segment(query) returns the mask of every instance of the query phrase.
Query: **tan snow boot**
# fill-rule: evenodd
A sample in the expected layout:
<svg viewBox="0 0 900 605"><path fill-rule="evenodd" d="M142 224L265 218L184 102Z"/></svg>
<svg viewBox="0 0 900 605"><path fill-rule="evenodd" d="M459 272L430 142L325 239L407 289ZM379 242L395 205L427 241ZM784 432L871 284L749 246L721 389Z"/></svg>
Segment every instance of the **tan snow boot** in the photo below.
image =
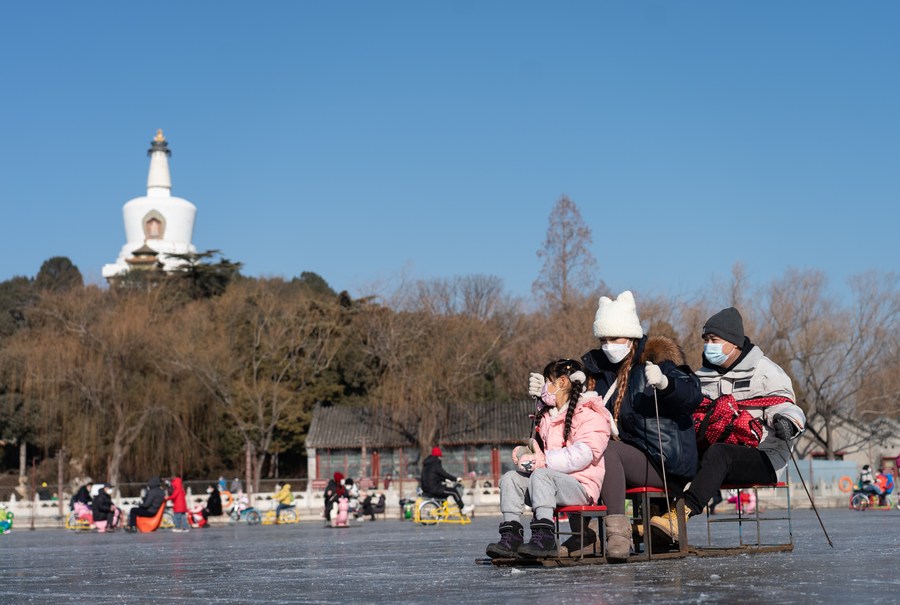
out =
<svg viewBox="0 0 900 605"><path fill-rule="evenodd" d="M607 540L606 556L609 563L623 563L627 561L631 553L632 539L632 526L627 516L623 514L618 515L609 515L605 517Z"/></svg>

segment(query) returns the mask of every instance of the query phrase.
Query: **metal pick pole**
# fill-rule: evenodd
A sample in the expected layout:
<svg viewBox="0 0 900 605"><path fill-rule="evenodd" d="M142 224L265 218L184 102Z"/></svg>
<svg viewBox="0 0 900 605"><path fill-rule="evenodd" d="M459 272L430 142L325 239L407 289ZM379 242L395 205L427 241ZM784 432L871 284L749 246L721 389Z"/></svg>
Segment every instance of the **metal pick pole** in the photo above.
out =
<svg viewBox="0 0 900 605"><path fill-rule="evenodd" d="M667 480L665 468L665 462L661 439L661 432L659 426L660 418L658 408L658 399L656 387L653 387L655 411L657 422L657 432L663 481L664 485L664 490L666 501L666 507L670 506L669 495L667 484ZM667 516L669 525L670 535L674 536L674 528L672 524L672 515ZM648 511L644 511L645 516Z"/></svg>
<svg viewBox="0 0 900 605"><path fill-rule="evenodd" d="M793 451L789 443L789 451L801 482L808 497L825 536L828 543L832 548L834 548L833 544L822 521L818 511L803 478Z"/></svg>

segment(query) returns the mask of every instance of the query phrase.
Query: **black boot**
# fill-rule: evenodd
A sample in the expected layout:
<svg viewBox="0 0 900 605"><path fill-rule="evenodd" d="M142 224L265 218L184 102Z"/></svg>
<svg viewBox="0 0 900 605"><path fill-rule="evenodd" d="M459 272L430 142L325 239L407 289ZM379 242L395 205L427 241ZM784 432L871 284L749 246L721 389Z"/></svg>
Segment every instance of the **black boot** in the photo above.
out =
<svg viewBox="0 0 900 605"><path fill-rule="evenodd" d="M566 548L570 556L584 549L592 548L597 538L596 532L587 525L584 526L583 535L583 542L579 534L582 530L583 518L581 514L569 514L569 521L570 528L574 535L571 536L560 545Z"/></svg>
<svg viewBox="0 0 900 605"><path fill-rule="evenodd" d="M513 558L524 541L524 529L521 523L515 521L503 522L499 527L499 531L501 535L500 542L489 544L486 549L486 554L491 558Z"/></svg>
<svg viewBox="0 0 900 605"><path fill-rule="evenodd" d="M542 520L535 520L531 522L531 538L529 542L521 546L518 551L519 558L528 558L533 559L551 557L557 556L558 553L553 521L548 519Z"/></svg>

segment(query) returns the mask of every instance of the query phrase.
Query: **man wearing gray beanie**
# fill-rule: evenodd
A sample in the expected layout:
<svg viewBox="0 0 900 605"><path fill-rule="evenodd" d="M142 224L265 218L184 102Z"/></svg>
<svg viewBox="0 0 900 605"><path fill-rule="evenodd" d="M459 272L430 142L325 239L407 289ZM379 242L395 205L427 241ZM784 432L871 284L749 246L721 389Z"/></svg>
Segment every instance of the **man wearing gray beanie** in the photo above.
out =
<svg viewBox="0 0 900 605"><path fill-rule="evenodd" d="M712 315L701 328L704 342L703 367L695 372L701 383L703 402L693 415L701 457L699 471L684 494L685 518L699 514L724 483L737 485L774 484L790 459L793 443L805 427L806 418L802 410L797 406L790 378L780 367L767 357L744 333L742 317L737 308L729 307ZM678 516L675 507L666 514L651 518L651 529L657 536L678 540Z"/></svg>
<svg viewBox="0 0 900 605"><path fill-rule="evenodd" d="M718 336L722 339L739 347L743 347L745 337L742 318L738 310L733 307L729 307L715 314L709 318L703 327L702 334L705 338L708 334L714 334Z"/></svg>

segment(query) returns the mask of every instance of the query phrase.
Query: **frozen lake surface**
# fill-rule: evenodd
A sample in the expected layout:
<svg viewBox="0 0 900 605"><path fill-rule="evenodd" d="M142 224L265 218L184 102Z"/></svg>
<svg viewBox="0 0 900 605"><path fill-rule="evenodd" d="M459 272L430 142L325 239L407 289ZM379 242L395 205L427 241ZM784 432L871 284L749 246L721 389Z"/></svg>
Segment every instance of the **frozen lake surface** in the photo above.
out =
<svg viewBox="0 0 900 605"><path fill-rule="evenodd" d="M794 552L714 558L696 558L610 566L516 569L474 565L487 543L495 540L499 517L479 517L469 526L424 527L397 520L359 523L350 529L324 529L320 520L285 526L219 526L183 534L162 531L151 534L112 534L76 533L60 529L31 531L21 525L0 538L5 578L0 585L0 603L307 603L326 604L403 603L466 604L483 603L625 604L640 603L897 603L900 599L897 563L900 552L900 511L821 510L822 518L835 546L830 549L812 510L794 511ZM692 544L705 545L706 535L703 518L694 518L689 525Z"/></svg>

